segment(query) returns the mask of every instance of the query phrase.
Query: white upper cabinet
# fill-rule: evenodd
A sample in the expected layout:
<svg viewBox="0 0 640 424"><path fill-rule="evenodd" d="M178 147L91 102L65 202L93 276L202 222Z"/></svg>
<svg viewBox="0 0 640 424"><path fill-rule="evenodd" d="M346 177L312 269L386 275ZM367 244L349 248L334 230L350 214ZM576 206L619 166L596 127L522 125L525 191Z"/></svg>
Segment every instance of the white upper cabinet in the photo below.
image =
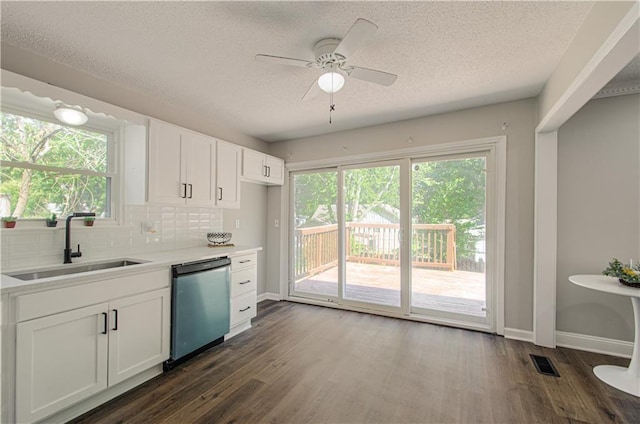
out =
<svg viewBox="0 0 640 424"><path fill-rule="evenodd" d="M247 180L262 183L269 185L282 185L284 180L284 160L245 148L243 149L242 168L242 177Z"/></svg>
<svg viewBox="0 0 640 424"><path fill-rule="evenodd" d="M185 129L159 121L151 120L149 132L148 155L148 202L152 203L211 207L238 208L240 204L240 190L239 177L241 148L230 143L225 142Z"/></svg>
<svg viewBox="0 0 640 424"><path fill-rule="evenodd" d="M153 203L176 204L185 204L183 172L182 165L186 160L183 156L182 138L181 129L158 121L151 121L149 131L148 158L148 202Z"/></svg>
<svg viewBox="0 0 640 424"><path fill-rule="evenodd" d="M181 163L184 170L184 177L181 195L185 197L186 204L193 206L211 207L215 204L214 191L215 140L200 134L184 131L182 137L183 143L183 151L186 151L186 160Z"/></svg>
<svg viewBox="0 0 640 424"><path fill-rule="evenodd" d="M216 205L220 207L229 208L240 208L240 175L241 149L239 146L223 141L217 139L216 152Z"/></svg>

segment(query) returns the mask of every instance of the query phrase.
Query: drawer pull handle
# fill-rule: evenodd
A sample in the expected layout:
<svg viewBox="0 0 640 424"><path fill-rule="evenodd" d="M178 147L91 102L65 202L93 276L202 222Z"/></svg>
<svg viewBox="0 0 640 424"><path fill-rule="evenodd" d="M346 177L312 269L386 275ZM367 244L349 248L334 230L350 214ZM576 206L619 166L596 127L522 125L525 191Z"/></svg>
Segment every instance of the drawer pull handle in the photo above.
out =
<svg viewBox="0 0 640 424"><path fill-rule="evenodd" d="M242 282L238 283L241 285L247 284L251 282L251 280L247 280Z"/></svg>
<svg viewBox="0 0 640 424"><path fill-rule="evenodd" d="M241 264L247 263L252 261L249 259L247 260L242 260L238 262Z"/></svg>
<svg viewBox="0 0 640 424"><path fill-rule="evenodd" d="M104 323L104 329L102 332L102 334L107 334L108 328L108 314L105 312L103 312L102 315L103 315Z"/></svg>
<svg viewBox="0 0 640 424"><path fill-rule="evenodd" d="M247 307L239 310L239 312L244 312L250 309L252 307L248 306Z"/></svg>

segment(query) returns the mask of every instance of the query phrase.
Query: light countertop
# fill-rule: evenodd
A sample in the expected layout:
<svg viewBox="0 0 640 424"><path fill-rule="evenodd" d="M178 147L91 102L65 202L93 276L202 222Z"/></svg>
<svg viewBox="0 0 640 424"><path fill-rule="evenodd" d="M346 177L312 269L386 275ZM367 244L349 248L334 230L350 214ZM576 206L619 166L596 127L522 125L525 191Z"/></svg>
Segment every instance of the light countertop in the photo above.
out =
<svg viewBox="0 0 640 424"><path fill-rule="evenodd" d="M92 263L98 263L124 259L141 262L142 264L59 276L27 281L23 281L6 274L0 274L0 294L8 294L55 288L92 282L127 275L164 269L169 273L171 265L179 264L224 256L232 256L262 250L262 247L242 246L216 247L204 247L188 248L154 252L133 254L125 256L116 256L93 261L83 261L76 258L74 264L78 265ZM40 270L61 268L73 266L73 263L12 270L8 274L15 274Z"/></svg>

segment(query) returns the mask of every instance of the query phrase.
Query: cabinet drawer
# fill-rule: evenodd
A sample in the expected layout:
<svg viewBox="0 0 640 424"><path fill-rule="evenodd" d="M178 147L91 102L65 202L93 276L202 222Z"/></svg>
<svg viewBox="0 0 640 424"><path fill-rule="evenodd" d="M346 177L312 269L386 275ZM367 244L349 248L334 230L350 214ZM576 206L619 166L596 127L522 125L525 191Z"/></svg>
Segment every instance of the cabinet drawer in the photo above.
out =
<svg viewBox="0 0 640 424"><path fill-rule="evenodd" d="M106 279L102 281L76 285L58 289L46 290L30 294L16 296L16 321L19 322L70 310L93 304L154 290L170 286L171 280L169 269L160 270Z"/></svg>
<svg viewBox="0 0 640 424"><path fill-rule="evenodd" d="M231 262L231 270L234 271L241 269L257 266L257 253L254 252L250 253L231 257L232 264Z"/></svg>
<svg viewBox="0 0 640 424"><path fill-rule="evenodd" d="M256 279L257 273L255 267L251 267L237 271L231 273L231 296L232 298L257 289Z"/></svg>
<svg viewBox="0 0 640 424"><path fill-rule="evenodd" d="M252 291L231 300L230 323L231 328L244 321L252 318L256 316L256 312L257 296L256 291Z"/></svg>

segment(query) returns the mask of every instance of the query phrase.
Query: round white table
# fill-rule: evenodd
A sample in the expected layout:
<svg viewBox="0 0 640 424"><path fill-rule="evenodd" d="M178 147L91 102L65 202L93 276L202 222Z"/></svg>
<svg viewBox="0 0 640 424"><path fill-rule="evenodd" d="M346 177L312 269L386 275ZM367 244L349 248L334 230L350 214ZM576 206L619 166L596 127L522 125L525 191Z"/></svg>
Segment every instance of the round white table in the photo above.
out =
<svg viewBox="0 0 640 424"><path fill-rule="evenodd" d="M633 308L635 324L635 335L632 358L628 368L618 366L606 365L601 365L594 367L593 372L598 378L613 387L630 394L640 397L640 288L634 288L625 286L619 283L618 279L610 277L598 275L575 275L569 277L569 281L579 286L603 292L630 297Z"/></svg>

